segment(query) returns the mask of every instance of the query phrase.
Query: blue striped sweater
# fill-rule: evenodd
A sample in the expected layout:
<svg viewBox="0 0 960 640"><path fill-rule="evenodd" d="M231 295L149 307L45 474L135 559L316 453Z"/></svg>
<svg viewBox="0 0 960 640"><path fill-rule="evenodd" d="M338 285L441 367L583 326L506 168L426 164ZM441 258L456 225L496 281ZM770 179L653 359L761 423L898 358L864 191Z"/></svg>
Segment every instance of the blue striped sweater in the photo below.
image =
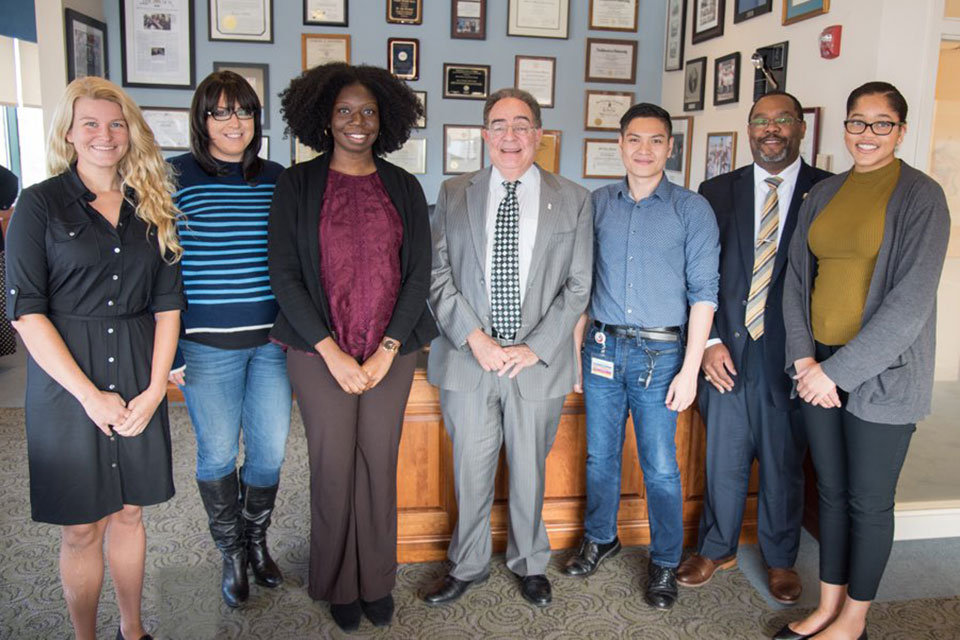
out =
<svg viewBox="0 0 960 640"><path fill-rule="evenodd" d="M269 331L278 313L278 306L270 288L267 261L267 229L270 206L276 180L284 168L277 163L265 161L256 184L249 185L243 181L240 163L225 163L230 172L224 176L212 176L203 171L192 155L188 153L169 159L177 174L178 189L174 195L174 202L183 214L178 223L179 236L184 249L181 265L188 308L182 317L183 338L213 347L228 349L253 348L267 343ZM173 368L178 369L183 363L179 350Z"/></svg>

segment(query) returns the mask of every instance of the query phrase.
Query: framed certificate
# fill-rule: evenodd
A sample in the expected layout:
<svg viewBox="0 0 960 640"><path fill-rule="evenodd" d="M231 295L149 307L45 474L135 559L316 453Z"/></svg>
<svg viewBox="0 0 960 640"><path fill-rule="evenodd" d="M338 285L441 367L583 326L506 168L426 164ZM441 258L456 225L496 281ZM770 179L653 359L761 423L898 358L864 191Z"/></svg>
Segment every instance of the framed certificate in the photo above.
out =
<svg viewBox="0 0 960 640"><path fill-rule="evenodd" d="M308 25L331 26L340 26L344 27L348 26L348 0L303 0L303 24Z"/></svg>
<svg viewBox="0 0 960 640"><path fill-rule="evenodd" d="M341 35L327 34L301 34L302 68L304 70L323 64L334 62L350 62L350 35L346 34Z"/></svg>
<svg viewBox="0 0 960 640"><path fill-rule="evenodd" d="M561 131L557 130L543 130L540 143L536 152L535 159L535 163L543 169L552 173L559 173Z"/></svg>
<svg viewBox="0 0 960 640"><path fill-rule="evenodd" d="M269 129L269 65L258 63L242 63L222 62L214 61L213 66L214 71L229 70L241 75L251 86L257 95L262 107L261 125L263 129Z"/></svg>
<svg viewBox="0 0 960 640"><path fill-rule="evenodd" d="M530 93L543 108L554 108L556 57L541 57L516 55L515 60L515 77L514 86Z"/></svg>
<svg viewBox="0 0 960 640"><path fill-rule="evenodd" d="M261 137L261 142L259 151L258 155L261 159L268 160L270 159L269 154L269 136L265 135Z"/></svg>
<svg viewBox="0 0 960 640"><path fill-rule="evenodd" d="M195 45L193 22L194 0L165 0L159 5L151 0L121 0L120 9L122 84L126 87L195 89L195 71L194 67Z"/></svg>
<svg viewBox="0 0 960 640"><path fill-rule="evenodd" d="M715 59L714 90L713 102L714 106L739 102L740 66L740 53L737 52Z"/></svg>
<svg viewBox="0 0 960 640"><path fill-rule="evenodd" d="M418 129L426 128L427 124L427 91L413 91L419 101L423 109L423 116L415 123L414 128L420 128Z"/></svg>
<svg viewBox="0 0 960 640"><path fill-rule="evenodd" d="M291 163L296 164L309 161L320 155L319 153L312 148L300 142L296 136L291 136Z"/></svg>
<svg viewBox="0 0 960 640"><path fill-rule="evenodd" d="M734 0L735 5L734 12L734 23L738 23L772 11L773 0Z"/></svg>
<svg viewBox="0 0 960 640"><path fill-rule="evenodd" d="M820 126L821 120L821 107L809 107L803 109L803 119L806 124L806 132L800 144L800 154L804 161L813 166L817 166L817 157L819 153Z"/></svg>
<svg viewBox="0 0 960 640"><path fill-rule="evenodd" d="M70 82L79 77L95 76L108 78L107 31L106 24L71 9L65 9L65 43L67 62L67 81Z"/></svg>
<svg viewBox="0 0 960 640"><path fill-rule="evenodd" d="M482 127L474 125L453 125L445 124L443 130L444 155L443 160L443 173L447 175L467 173L481 169L483 165L483 150Z"/></svg>
<svg viewBox="0 0 960 640"><path fill-rule="evenodd" d="M694 44L723 35L724 30L725 0L693 0L693 12L692 43Z"/></svg>
<svg viewBox="0 0 960 640"><path fill-rule="evenodd" d="M673 145L665 166L665 173L671 182L689 189L689 182L693 129L693 116L671 116L673 128L672 136Z"/></svg>
<svg viewBox="0 0 960 640"><path fill-rule="evenodd" d="M569 5L569 0L508 0L508 18L507 35L568 39Z"/></svg>
<svg viewBox="0 0 960 640"><path fill-rule="evenodd" d="M453 63L443 63L443 98L475 99L485 100L489 94L490 72L490 65L469 65Z"/></svg>
<svg viewBox="0 0 960 640"><path fill-rule="evenodd" d="M426 139L420 138L409 138L400 149L385 156L386 160L404 169L412 174L419 175L426 174Z"/></svg>
<svg viewBox="0 0 960 640"><path fill-rule="evenodd" d="M486 6L487 0L451 0L451 39L475 39L482 40L486 38Z"/></svg>
<svg viewBox="0 0 960 640"><path fill-rule="evenodd" d="M786 25L827 13L829 9L830 0L783 0L783 5L782 24Z"/></svg>
<svg viewBox="0 0 960 640"><path fill-rule="evenodd" d="M626 173L622 161L620 147L616 139L600 139L588 138L584 139L583 178L593 178L616 179L622 178Z"/></svg>
<svg viewBox="0 0 960 640"><path fill-rule="evenodd" d="M634 92L619 92L586 90L586 96L584 129L590 131L620 131L620 119L634 102Z"/></svg>
<svg viewBox="0 0 960 640"><path fill-rule="evenodd" d="M419 39L389 38L388 43L388 70L397 77L406 80L417 80L419 76Z"/></svg>
<svg viewBox="0 0 960 640"><path fill-rule="evenodd" d="M589 30L602 30L636 32L638 24L638 18L639 0L590 0L589 13Z"/></svg>
<svg viewBox="0 0 960 640"><path fill-rule="evenodd" d="M695 111L703 109L705 91L706 61L706 57L702 57L691 60L686 63L684 83L684 111Z"/></svg>
<svg viewBox="0 0 960 640"><path fill-rule="evenodd" d="M706 163L704 181L720 175L732 171L735 165L737 132L720 132L718 133L708 133L707 138Z"/></svg>
<svg viewBox="0 0 960 640"><path fill-rule="evenodd" d="M165 150L190 150L190 111L186 108L146 107L140 108L144 119L153 132L158 146Z"/></svg>
<svg viewBox="0 0 960 640"><path fill-rule="evenodd" d="M386 0L386 19L387 23L417 25L422 24L423 13L422 0Z"/></svg>
<svg viewBox="0 0 960 640"><path fill-rule="evenodd" d="M272 0L208 0L209 41L243 41L273 43L273 28L272 21L273 9Z"/></svg>
<svg viewBox="0 0 960 640"><path fill-rule="evenodd" d="M664 71L677 71L683 69L684 42L685 38L686 0L667 0L667 12L665 34L665 48Z"/></svg>
<svg viewBox="0 0 960 640"><path fill-rule="evenodd" d="M637 46L637 40L603 39L587 38L587 47L585 81L590 82L621 83L632 84L636 82Z"/></svg>

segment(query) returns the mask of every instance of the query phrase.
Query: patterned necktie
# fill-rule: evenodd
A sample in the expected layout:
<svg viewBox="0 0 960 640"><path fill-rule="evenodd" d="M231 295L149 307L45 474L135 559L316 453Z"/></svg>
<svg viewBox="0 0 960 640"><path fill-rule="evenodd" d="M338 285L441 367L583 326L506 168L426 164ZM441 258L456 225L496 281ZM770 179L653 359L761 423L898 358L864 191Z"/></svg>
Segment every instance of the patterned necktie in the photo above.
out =
<svg viewBox="0 0 960 640"><path fill-rule="evenodd" d="M779 228L778 194L777 188L783 181L781 177L772 176L765 179L769 189L762 208L760 227L757 234L752 279L745 314L745 324L750 335L754 340L758 340L764 333L764 311L777 249L777 236Z"/></svg>
<svg viewBox="0 0 960 640"><path fill-rule="evenodd" d="M491 272L491 305L493 329L504 339L512 340L520 326L519 242L519 205L516 195L516 189L519 181L509 182L504 180L506 195L499 204L496 221Z"/></svg>

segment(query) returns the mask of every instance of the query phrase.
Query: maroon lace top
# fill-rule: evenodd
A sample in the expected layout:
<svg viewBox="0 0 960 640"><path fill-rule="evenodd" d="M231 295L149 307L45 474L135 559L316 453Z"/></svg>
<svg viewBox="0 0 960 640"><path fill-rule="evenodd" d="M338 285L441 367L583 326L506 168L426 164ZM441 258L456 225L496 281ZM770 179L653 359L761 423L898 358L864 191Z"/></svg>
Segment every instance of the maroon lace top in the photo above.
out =
<svg viewBox="0 0 960 640"><path fill-rule="evenodd" d="M333 332L339 347L345 352L363 361L375 352L391 319L401 285L400 252L403 234L402 222L377 173L361 176L346 175L330 168L321 211L319 229L321 284L329 301Z"/></svg>

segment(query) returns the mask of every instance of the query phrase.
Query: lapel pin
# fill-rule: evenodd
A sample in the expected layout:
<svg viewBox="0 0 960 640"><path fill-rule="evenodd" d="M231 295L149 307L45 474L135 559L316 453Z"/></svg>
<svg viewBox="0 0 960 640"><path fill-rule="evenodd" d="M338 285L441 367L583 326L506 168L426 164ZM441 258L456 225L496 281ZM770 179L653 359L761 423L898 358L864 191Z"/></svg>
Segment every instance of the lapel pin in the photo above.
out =
<svg viewBox="0 0 960 640"><path fill-rule="evenodd" d="M807 192L804 192L802 196L802 199L806 199L806 198L808 194Z"/></svg>

